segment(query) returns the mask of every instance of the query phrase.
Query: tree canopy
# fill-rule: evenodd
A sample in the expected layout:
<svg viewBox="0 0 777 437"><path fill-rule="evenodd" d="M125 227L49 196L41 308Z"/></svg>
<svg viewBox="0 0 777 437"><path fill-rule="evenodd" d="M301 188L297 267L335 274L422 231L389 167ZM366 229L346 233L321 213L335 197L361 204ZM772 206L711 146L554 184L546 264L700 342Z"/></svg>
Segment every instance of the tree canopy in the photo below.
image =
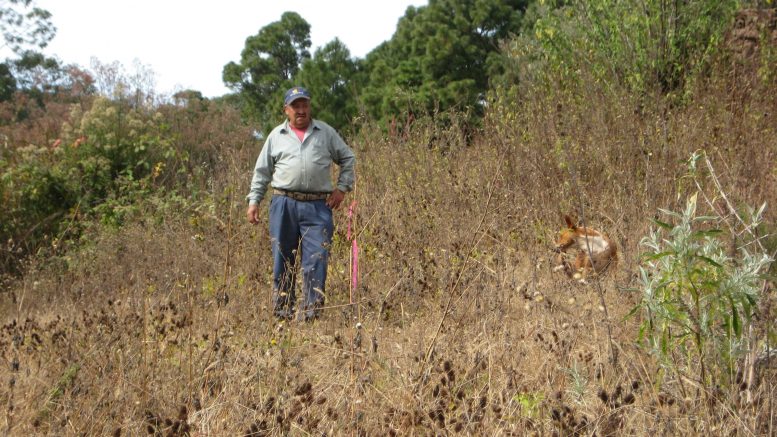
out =
<svg viewBox="0 0 777 437"><path fill-rule="evenodd" d="M223 80L228 87L239 94L246 113L258 120L264 129L279 120L281 112L281 96L300 69L303 61L311 57L308 49L311 47L310 26L300 15L294 12L285 12L280 20L264 27L255 35L247 38L239 63L231 62L223 67Z"/></svg>
<svg viewBox="0 0 777 437"><path fill-rule="evenodd" d="M44 48L56 33L56 27L52 24L50 12L34 6L33 0L5 0L0 8L0 31L5 42L4 46L11 49L15 53L19 53L31 47Z"/></svg>
<svg viewBox="0 0 777 437"><path fill-rule="evenodd" d="M358 69L357 63L353 60L347 47L339 39L335 39L317 50L312 58L304 61L301 69L295 78L295 83L302 84L310 90L313 96L313 103L316 116L341 129L346 126L357 112L355 104L356 85L353 79L357 73Z"/></svg>
<svg viewBox="0 0 777 437"><path fill-rule="evenodd" d="M500 42L519 31L528 0L431 0L428 6L408 9L404 17L399 21L396 33L388 43L367 57L366 68L371 83L364 93L371 115L380 119L393 114L402 113L402 107L412 106L415 111L430 113L450 109L481 111L479 101L488 89L490 73L498 66Z"/></svg>
<svg viewBox="0 0 777 437"><path fill-rule="evenodd" d="M427 6L407 8L392 38L374 49L363 59L353 59L346 46L336 39L310 55L310 25L297 13L289 12L247 39L240 63L231 62L224 67L224 81L239 97L249 118L259 123L264 130L282 119L279 109L281 94L289 85L304 85L314 93L316 114L343 130L355 116L364 115L383 124L426 115L437 116L451 109L467 115L475 122L482 116L491 92L515 89L523 84L544 82L552 88L558 80L568 85L579 79L599 84L616 84L636 93L682 93L687 82L706 68L724 29L730 22L738 3L734 0L703 0L688 2L595 0L581 3L562 0L430 0Z"/></svg>
<svg viewBox="0 0 777 437"><path fill-rule="evenodd" d="M248 38L239 64L232 62L224 66L223 77L228 87L240 95L248 115L256 120L265 128L278 118L279 93L292 83L307 86L314 94L316 111L336 127L343 128L361 110L376 120L387 120L410 112L431 113L454 108L479 114L481 110L480 102L489 87L489 74L498 68L500 41L520 31L523 14L529 0L431 0L428 6L408 8L391 39L374 50L363 60L353 59L345 45L337 39L325 45L311 58L307 50L310 46L309 25L295 12L285 12L280 20L262 28L257 35Z"/></svg>
<svg viewBox="0 0 777 437"><path fill-rule="evenodd" d="M54 36L57 30L51 21L51 15L48 11L34 6L33 0L7 0L0 4L0 33L2 33L4 44L1 48L6 48L21 58L13 60L7 59L0 66L0 102L9 100L18 88L25 89L35 85L40 85L41 81L35 81L32 72L37 69L51 72L53 68L59 69L58 61L52 59L48 59L33 50L45 47Z"/></svg>

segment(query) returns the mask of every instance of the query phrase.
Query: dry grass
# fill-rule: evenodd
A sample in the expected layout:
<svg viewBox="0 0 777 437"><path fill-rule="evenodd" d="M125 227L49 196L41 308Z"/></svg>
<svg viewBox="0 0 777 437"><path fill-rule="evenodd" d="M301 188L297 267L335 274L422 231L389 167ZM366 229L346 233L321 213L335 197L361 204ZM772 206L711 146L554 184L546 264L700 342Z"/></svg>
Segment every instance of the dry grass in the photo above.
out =
<svg viewBox="0 0 777 437"><path fill-rule="evenodd" d="M359 158L357 191L347 199L358 201L356 227L361 248L361 284L349 306L349 249L345 211L338 212L325 316L314 324L279 324L269 316L271 258L265 222L254 228L245 223L243 197L256 150L224 150L210 186L212 200L197 208L160 215L149 204L146 220L115 231L95 232L87 249L35 267L0 298L4 324L0 336L3 419L0 428L8 435L554 435L762 435L775 432L775 379L764 378L753 405L738 404L735 396L718 396L713 387L697 387L684 397L673 383L660 384L657 365L636 343L639 318L624 318L640 298L631 290L639 258L638 241L648 230L658 208L677 209L693 186L682 163L695 149L706 149L730 198L752 205L777 199L777 105L772 94L734 95L723 84L710 86L687 108L642 108L626 99L603 96L593 91L577 99L531 100L518 109L493 111L482 132L468 144L455 126L445 131L417 123L406 138L387 138L373 131L351 141ZM617 271L587 287L550 272L552 240L563 225L562 213L571 213L609 234L623 250ZM774 312L766 306L757 323L774 329ZM767 211L772 226L776 213Z"/></svg>

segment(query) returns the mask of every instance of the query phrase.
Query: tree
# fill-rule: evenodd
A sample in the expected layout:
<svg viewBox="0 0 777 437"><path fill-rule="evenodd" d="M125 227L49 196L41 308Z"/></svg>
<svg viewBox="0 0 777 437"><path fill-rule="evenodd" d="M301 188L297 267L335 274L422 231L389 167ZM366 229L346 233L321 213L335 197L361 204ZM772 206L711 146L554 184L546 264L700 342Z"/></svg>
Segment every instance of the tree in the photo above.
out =
<svg viewBox="0 0 777 437"><path fill-rule="evenodd" d="M18 73L29 71L41 63L31 66L30 62L35 63L31 55L30 46L44 48L55 35L56 29L51 22L51 15L48 11L35 7L31 0L7 0L0 4L0 31L3 36L4 43L1 48L7 48L22 58L18 60L6 60L0 68L0 101L9 101L18 88L24 89L25 83L30 77L18 77Z"/></svg>
<svg viewBox="0 0 777 437"><path fill-rule="evenodd" d="M57 28L52 24L50 12L34 6L32 0L5 0L0 8L0 28L5 42L4 46L10 49L15 53L20 53L30 46L41 48L45 47L54 36Z"/></svg>
<svg viewBox="0 0 777 437"><path fill-rule="evenodd" d="M136 107L145 106L153 106L156 102L157 97L155 93L155 73L150 67L137 60L133 61L132 66L129 70L120 62L103 63L95 58L91 58L91 70L93 74L93 87L97 93L115 100L124 100Z"/></svg>
<svg viewBox="0 0 777 437"><path fill-rule="evenodd" d="M0 63L0 102L4 102L10 100L17 88L17 83L7 63Z"/></svg>
<svg viewBox="0 0 777 437"><path fill-rule="evenodd" d="M310 58L309 49L311 45L310 34L310 25L296 12L284 12L280 21L274 22L262 28L256 35L248 37L241 55L240 63L230 62L224 66L222 76L225 85L240 95L244 110L249 117L257 120L264 129L276 123L281 116L281 102L282 95L300 69L303 61Z"/></svg>
<svg viewBox="0 0 777 437"><path fill-rule="evenodd" d="M489 85L489 74L499 56L499 45L501 41L519 32L523 15L529 0L431 0L428 6L419 8L409 7L399 23L396 33L388 43L367 56L366 65L371 89L365 91L365 99L371 114L384 119L392 115L405 112L402 108L411 107L420 112L432 113L449 109L471 110L478 115L483 109L479 102Z"/></svg>
<svg viewBox="0 0 777 437"><path fill-rule="evenodd" d="M50 58L41 53L32 50L28 50L21 53L19 58L10 62L14 76L16 80L18 88L25 91L46 92L56 88L60 81L65 78L66 74L59 60L55 58Z"/></svg>
<svg viewBox="0 0 777 437"><path fill-rule="evenodd" d="M76 71L74 67L64 68L58 59L49 58L38 52L29 50L20 54L18 59L10 59L0 65L0 102L10 102L8 108L13 108L14 116L4 118L3 123L14 123L34 119L45 118L50 103L69 101L73 98L78 98L74 93L79 91L75 88L85 83L77 83ZM87 90L81 86L81 94ZM48 118L54 118L50 113Z"/></svg>
<svg viewBox="0 0 777 437"><path fill-rule="evenodd" d="M340 131L345 129L352 118L356 113L353 79L357 70L357 63L351 58L349 50L339 39L335 39L316 51L312 59L305 60L300 71L295 78L295 82L308 88L313 96L315 116L324 120Z"/></svg>

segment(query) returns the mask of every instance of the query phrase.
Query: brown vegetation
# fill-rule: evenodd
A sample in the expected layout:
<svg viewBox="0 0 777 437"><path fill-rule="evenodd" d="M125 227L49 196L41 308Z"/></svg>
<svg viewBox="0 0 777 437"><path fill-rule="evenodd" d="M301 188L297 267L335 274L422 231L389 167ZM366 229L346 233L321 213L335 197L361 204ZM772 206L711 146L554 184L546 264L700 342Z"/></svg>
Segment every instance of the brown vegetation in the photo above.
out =
<svg viewBox="0 0 777 437"><path fill-rule="evenodd" d="M637 343L639 320L625 317L641 297L631 289L639 262L639 239L646 234L659 207L678 211L694 187L683 164L694 150L705 149L728 196L738 203L756 205L777 199L777 101L769 88L738 89L736 76L705 84L688 105L638 104L631 97L605 95L592 88L575 97L532 98L491 112L480 134L467 141L458 125L443 130L418 119L404 138L390 138L365 125L360 136L349 139L359 158L357 189L346 201L357 200L355 225L361 250L361 281L350 306L347 216L338 211L325 317L311 324L278 324L269 310L271 262L266 222L254 228L243 220L249 172L258 151L246 133L221 122L204 131L180 117L182 138L218 150L210 164L209 201L185 210L143 204L145 218L112 231L91 230L89 246L34 265L0 296L3 328L0 332L2 432L9 435L679 435L763 435L775 432L775 370L765 369L751 404L715 387L694 386L684 394L674 382L660 383L658 364ZM553 241L566 211L607 233L623 252L617 270L585 287L551 272ZM757 322L759 330L774 329L774 289L767 289ZM726 214L715 187L701 183L711 202L702 207ZM765 216L772 227L776 216L771 203Z"/></svg>

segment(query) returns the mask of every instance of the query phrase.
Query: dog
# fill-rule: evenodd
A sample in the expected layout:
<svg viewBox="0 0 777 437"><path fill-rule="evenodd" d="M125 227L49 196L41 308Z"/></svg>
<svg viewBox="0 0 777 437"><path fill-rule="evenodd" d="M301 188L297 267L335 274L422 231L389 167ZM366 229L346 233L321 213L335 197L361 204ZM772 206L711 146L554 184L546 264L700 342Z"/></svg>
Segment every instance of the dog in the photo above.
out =
<svg viewBox="0 0 777 437"><path fill-rule="evenodd" d="M564 216L567 227L560 232L554 250L556 252L554 272L563 271L571 278L577 279L580 283L585 284L588 276L600 274L617 263L618 250L615 243L599 231L586 227L577 226L569 216ZM574 259L569 260L574 254Z"/></svg>

